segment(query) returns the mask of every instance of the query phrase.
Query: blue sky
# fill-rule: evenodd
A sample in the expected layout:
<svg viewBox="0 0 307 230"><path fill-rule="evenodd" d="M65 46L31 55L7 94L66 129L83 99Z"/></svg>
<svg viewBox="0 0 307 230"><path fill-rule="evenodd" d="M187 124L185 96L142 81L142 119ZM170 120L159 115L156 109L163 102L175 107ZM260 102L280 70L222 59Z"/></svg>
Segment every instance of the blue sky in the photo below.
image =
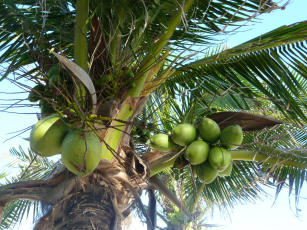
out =
<svg viewBox="0 0 307 230"><path fill-rule="evenodd" d="M289 0L289 4L286 6L285 10L277 10L272 12L268 14L264 14L258 17L258 23L251 23L244 27L240 29L236 36L230 35L225 37L228 45L233 46L240 44L270 31L284 25L289 25L298 22L307 20L307 0ZM284 0L275 0L275 2L279 2L283 3L287 2Z"/></svg>
<svg viewBox="0 0 307 230"><path fill-rule="evenodd" d="M274 196L274 189L266 189L269 195L261 201L251 204L238 205L231 214L231 220L226 216L222 216L217 212L213 212L213 217L208 219L208 222L212 224L220 224L225 226L218 229L236 230L255 229L272 230L276 229L281 230L291 229L300 230L307 230L307 185L305 184L301 193L301 198L299 206L301 210L299 217L296 218L293 204L290 209L288 195L286 190L281 193L276 204L272 207ZM241 28L239 32L234 36L225 36L228 45L233 46L249 40L253 38L283 25L288 25L300 21L307 20L307 0L292 0L285 10L281 10L259 17L261 21L257 24L251 27ZM23 115L0 112L0 174L5 164L12 159L8 153L10 147L16 147L20 144L27 149L29 143L20 137L28 137L29 132L6 142L3 141L14 135L9 133L31 126L37 121L36 115L32 114ZM1 93L4 92L15 92L21 90L4 81L0 83L0 104L9 103L1 99L7 99L16 98L16 96ZM145 225L142 227L138 221L134 220L131 229L146 229ZM23 224L22 230L28 230L32 229L30 224ZM21 94L17 97L26 98L28 94ZM21 108L19 112L24 112Z"/></svg>

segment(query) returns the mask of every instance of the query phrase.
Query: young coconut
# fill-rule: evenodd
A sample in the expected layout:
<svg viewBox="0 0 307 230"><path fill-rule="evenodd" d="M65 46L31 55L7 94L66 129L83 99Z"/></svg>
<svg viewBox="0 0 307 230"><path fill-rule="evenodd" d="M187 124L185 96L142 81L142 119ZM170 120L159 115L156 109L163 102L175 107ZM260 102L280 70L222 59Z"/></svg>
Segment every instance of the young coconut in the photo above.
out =
<svg viewBox="0 0 307 230"><path fill-rule="evenodd" d="M173 150L175 146L172 142L168 135L166 134L159 133L151 137L150 140L152 148L159 150L163 152L167 152Z"/></svg>
<svg viewBox="0 0 307 230"><path fill-rule="evenodd" d="M205 162L199 165L193 167L196 167L196 172L199 178L203 183L208 184L209 184L215 180L218 174L218 171L214 168L212 167L208 161Z"/></svg>
<svg viewBox="0 0 307 230"><path fill-rule="evenodd" d="M243 132L241 126L237 125L231 125L222 130L220 138L221 144L227 147L227 149L228 149L232 150L237 148L242 144L243 138Z"/></svg>
<svg viewBox="0 0 307 230"><path fill-rule="evenodd" d="M222 171L226 169L231 162L232 160L231 153L224 148L220 147L214 147L209 151L209 155L208 159L212 167L216 169L218 171Z"/></svg>
<svg viewBox="0 0 307 230"><path fill-rule="evenodd" d="M102 156L102 149L101 144L98 138L95 134L89 132L85 132L78 130L71 130L66 136L62 144L62 159L64 164L68 170L79 176L85 176L91 173L97 167L100 160Z"/></svg>
<svg viewBox="0 0 307 230"><path fill-rule="evenodd" d="M232 172L233 164L232 162L231 162L226 169L220 172L218 172L218 176L223 177L230 176L231 172Z"/></svg>
<svg viewBox="0 0 307 230"><path fill-rule="evenodd" d="M55 115L51 115L42 119L35 124L32 129L30 135L30 147L33 151L42 156L47 157L60 153L61 149L61 145L64 138L68 131L68 127L62 121L59 116Z"/></svg>
<svg viewBox="0 0 307 230"><path fill-rule="evenodd" d="M55 111L52 106L51 104L50 104L46 101L42 99L39 102L39 108L40 106L42 116L44 117L55 113Z"/></svg>
<svg viewBox="0 0 307 230"><path fill-rule="evenodd" d="M196 129L192 124L186 123L182 123L184 124L180 124L173 128L171 133L171 137L174 143L175 143L181 146L185 146L189 144L196 139Z"/></svg>
<svg viewBox="0 0 307 230"><path fill-rule="evenodd" d="M198 129L201 137L202 137L202 139L210 143L214 143L219 139L220 133L220 129L218 124L213 120L209 118L204 118L200 124Z"/></svg>
<svg viewBox="0 0 307 230"><path fill-rule="evenodd" d="M205 141L199 140L195 140L197 141L192 142L187 148L184 154L184 157L193 165L197 165L202 163L207 160L210 147L209 146Z"/></svg>
<svg viewBox="0 0 307 230"><path fill-rule="evenodd" d="M39 85L34 86L29 93L28 98L29 101L31 102L35 102L41 99L45 89L45 86L41 84L37 84Z"/></svg>

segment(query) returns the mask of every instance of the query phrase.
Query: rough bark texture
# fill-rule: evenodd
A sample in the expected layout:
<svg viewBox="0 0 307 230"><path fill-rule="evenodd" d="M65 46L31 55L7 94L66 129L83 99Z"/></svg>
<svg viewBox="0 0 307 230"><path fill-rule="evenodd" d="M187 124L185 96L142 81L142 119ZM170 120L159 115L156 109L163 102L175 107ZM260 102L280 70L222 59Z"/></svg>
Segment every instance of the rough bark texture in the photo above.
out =
<svg viewBox="0 0 307 230"><path fill-rule="evenodd" d="M54 191L55 193L60 192L63 196L59 199L55 200L50 203L52 207L47 214L40 219L35 228L37 230L43 230L50 229L54 230L81 229L100 229L105 230L116 229L120 229L125 217L123 214L133 202L141 190L147 186L146 180L148 177L147 166L134 153L129 147L123 145L121 156L126 155L125 160L120 159L113 161L102 160L96 170L90 175L86 177L76 177L70 174L74 181L74 185L66 188L62 191ZM129 167L126 163L129 162ZM51 193L50 195L54 197Z"/></svg>
<svg viewBox="0 0 307 230"><path fill-rule="evenodd" d="M74 190L78 190L80 191L75 191L65 200L59 202L43 217L40 220L35 227L35 230L45 229L49 230L88 229L100 229L107 230L112 229L115 224L116 217L109 191L105 187L92 184L88 184L79 189L77 185Z"/></svg>

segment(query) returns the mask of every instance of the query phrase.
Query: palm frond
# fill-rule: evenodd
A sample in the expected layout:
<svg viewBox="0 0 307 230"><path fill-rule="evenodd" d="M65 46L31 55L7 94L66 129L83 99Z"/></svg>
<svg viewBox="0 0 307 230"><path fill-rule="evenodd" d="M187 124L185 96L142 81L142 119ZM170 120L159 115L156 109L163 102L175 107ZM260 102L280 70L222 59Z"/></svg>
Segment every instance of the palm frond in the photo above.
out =
<svg viewBox="0 0 307 230"><path fill-rule="evenodd" d="M173 79L168 81L168 88L176 83L181 85L188 89L197 87L198 95L202 95L205 92L219 95L231 89L230 94L240 94L241 97L249 98L264 97L271 102L285 115L295 120L307 120L305 113L307 107L306 103L305 84L304 76L306 76L306 41L304 41L306 34L306 21L292 25L279 28L260 37L252 40L239 46L222 52L210 57L206 57L201 60L188 64L178 69L174 75ZM271 40L268 36L272 36L275 40ZM264 37L264 42L261 38Z"/></svg>
<svg viewBox="0 0 307 230"><path fill-rule="evenodd" d="M15 157L14 161L8 164L7 168L8 172L12 167L16 167L18 171L16 175L5 178L4 184L8 184L17 182L25 180L33 180L46 178L50 173L54 167L54 162L44 157L41 157L29 150L28 152L24 151L20 145L18 149L14 148L10 149L10 153ZM12 227L16 224L29 216L32 211L34 219L40 212L40 204L38 201L22 200L15 200L6 205L5 209L0 227L0 229L8 229Z"/></svg>
<svg viewBox="0 0 307 230"><path fill-rule="evenodd" d="M0 35L0 50L3 52L0 58L0 63L8 65L7 71L2 75L0 79L5 78L8 74L19 70L23 67L27 67L29 73L37 68L43 73L55 63L50 54L49 55L49 50L53 48L57 50L61 47L65 49L65 52L68 57L71 52L71 45L73 40L71 31L73 27L73 14L69 8L70 2L68 1L57 1L57 4L48 2L44 5L36 1L27 1L22 4L18 1L10 1L0 3L0 22L1 26ZM30 67L31 64L39 64L39 66L34 66ZM24 76L28 78L30 76Z"/></svg>
<svg viewBox="0 0 307 230"><path fill-rule="evenodd" d="M288 187L289 193L289 200L293 190L295 194L295 206L297 209L301 187L306 179L307 173L305 169L292 166L284 166L282 163L290 159L294 162L307 165L307 137L306 130L291 126L292 125L280 125L270 129L266 129L261 131L246 133L244 140L245 143L243 148L250 149L267 156L268 158L263 163L258 165L258 173L261 177L264 183L268 183L276 186L276 194L275 199L277 199L279 193L284 186ZM278 159L278 162L274 163L268 162L271 157Z"/></svg>
<svg viewBox="0 0 307 230"><path fill-rule="evenodd" d="M33 223L34 221L34 217L38 215L39 213L39 203L38 201L20 200L15 200L7 204L7 205L5 209L0 227L1 230L11 229L19 223L29 217L31 211L33 214Z"/></svg>
<svg viewBox="0 0 307 230"><path fill-rule="evenodd" d="M0 21L2 28L0 32L0 49L3 53L0 59L1 64L5 63L9 65L7 72L2 75L2 79L10 73L30 64L36 64L42 74L46 74L46 72L56 61L49 53L50 49L59 50L69 58L73 57L73 19L75 15L75 1L64 1L48 2L44 4L31 0L22 2L14 0L7 2L2 2L0 6ZM171 0L167 1L110 1L91 1L88 21L96 17L101 25L102 37L104 43L102 52L106 52L105 64L107 65L112 42L117 39L115 35L120 31L121 49L118 65L131 65L132 58L141 60L146 53L151 53L155 45L154 42L168 26L171 16L183 7L184 1ZM260 14L281 8L271 1L249 0L237 0L233 1L227 0L214 0L207 2L195 0L193 5L182 19L182 23L178 25L168 44L168 48L177 51L182 49L187 50L192 45L202 45L214 42L216 33L220 31L227 31L227 26L233 30L242 25L242 21L249 21Z"/></svg>
<svg viewBox="0 0 307 230"><path fill-rule="evenodd" d="M7 178L7 174L5 173L0 172L0 182L3 178L4 180L6 176ZM0 184L1 186L1 182Z"/></svg>

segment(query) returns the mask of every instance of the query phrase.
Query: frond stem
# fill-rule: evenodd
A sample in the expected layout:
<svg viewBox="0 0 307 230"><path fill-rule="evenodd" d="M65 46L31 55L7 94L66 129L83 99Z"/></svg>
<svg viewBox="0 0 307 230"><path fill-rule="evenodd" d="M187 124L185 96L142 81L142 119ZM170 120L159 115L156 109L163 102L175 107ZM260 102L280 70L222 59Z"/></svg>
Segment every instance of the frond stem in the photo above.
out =
<svg viewBox="0 0 307 230"><path fill-rule="evenodd" d="M279 158L274 156L270 156L260 153L256 151L239 150L237 151L230 151L232 156L233 161L234 160L249 161L266 162L265 163L279 164L285 166L290 166L298 168L305 169L307 168L307 163L305 162L300 162L293 159L287 158Z"/></svg>

